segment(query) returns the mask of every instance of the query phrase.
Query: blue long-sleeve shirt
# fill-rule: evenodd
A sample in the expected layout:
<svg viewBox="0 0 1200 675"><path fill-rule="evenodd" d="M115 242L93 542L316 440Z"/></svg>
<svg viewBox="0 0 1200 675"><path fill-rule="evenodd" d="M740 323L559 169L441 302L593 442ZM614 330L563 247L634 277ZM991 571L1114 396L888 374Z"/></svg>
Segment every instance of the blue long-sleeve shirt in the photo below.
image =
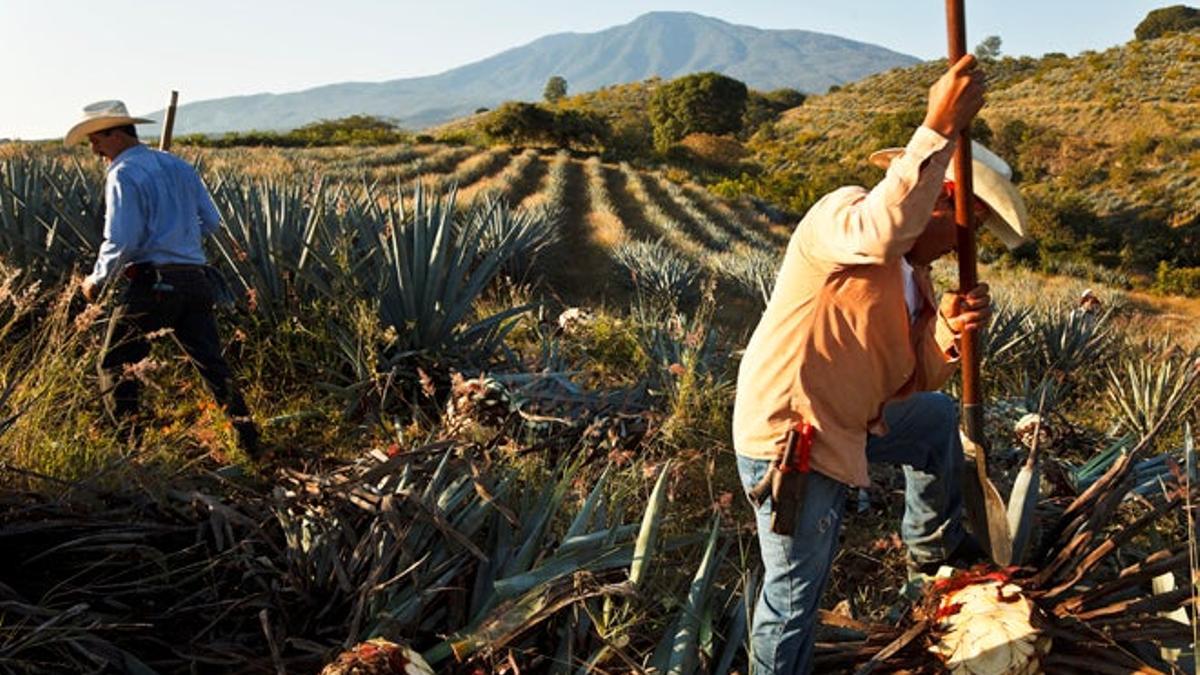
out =
<svg viewBox="0 0 1200 675"><path fill-rule="evenodd" d="M168 153L138 145L121 152L107 169L105 190L106 206L104 237L90 280L97 284L103 283L126 264L137 263L168 264L204 264L206 260L202 245L203 236L215 231L219 223L219 215L207 190L194 168L186 162Z"/></svg>

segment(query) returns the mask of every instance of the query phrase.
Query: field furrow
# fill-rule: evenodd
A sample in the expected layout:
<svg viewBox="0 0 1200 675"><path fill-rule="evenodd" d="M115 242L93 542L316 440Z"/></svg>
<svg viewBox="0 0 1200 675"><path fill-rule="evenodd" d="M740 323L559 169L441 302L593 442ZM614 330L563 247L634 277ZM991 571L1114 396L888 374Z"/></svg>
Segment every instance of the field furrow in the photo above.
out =
<svg viewBox="0 0 1200 675"><path fill-rule="evenodd" d="M652 229L657 238L661 238L668 244L678 249L694 260L702 260L705 255L705 247L688 234L681 225L679 220L662 207L651 191L650 185L651 181L643 174L635 170L628 164L623 162L620 166L626 181L626 187L631 197L639 203L647 225Z"/></svg>
<svg viewBox="0 0 1200 675"><path fill-rule="evenodd" d="M684 232L706 250L724 250L723 242L713 238L682 209L668 193L661 183L662 179L654 174L644 173L642 177L643 189L646 195L647 200L674 222Z"/></svg>
<svg viewBox="0 0 1200 675"><path fill-rule="evenodd" d="M587 185L587 191L590 207L586 217L594 236L605 246L613 246L626 238L625 226L610 195L605 168L598 156L593 156L584 163L584 169Z"/></svg>
<svg viewBox="0 0 1200 675"><path fill-rule="evenodd" d="M690 197L685 193L680 185L659 177L656 183L663 197L673 206L675 211L686 218L692 224L700 239L712 248L718 251L725 251L729 249L733 241L732 228L725 226L697 207Z"/></svg>
<svg viewBox="0 0 1200 675"><path fill-rule="evenodd" d="M719 223L736 238L757 249L772 250L778 247L780 243L757 221L747 220L702 187L693 184L681 185L682 191L695 208L699 210L714 222Z"/></svg>
<svg viewBox="0 0 1200 675"><path fill-rule="evenodd" d="M512 155L508 148L496 148L470 156L458 164L454 171L440 178L441 184L446 187L453 185L458 186L458 198L460 203L465 204L469 202L479 188L479 184L502 169Z"/></svg>
<svg viewBox="0 0 1200 675"><path fill-rule="evenodd" d="M392 176L393 180L400 181L408 181L424 176L435 178L439 175L451 171L461 162L476 153L475 148L457 147L447 147L419 159L403 167Z"/></svg>
<svg viewBox="0 0 1200 675"><path fill-rule="evenodd" d="M545 204L549 190L550 174L550 163L540 157L533 163L534 169L527 177L522 191L513 197L513 202L525 209L534 208Z"/></svg>
<svg viewBox="0 0 1200 675"><path fill-rule="evenodd" d="M510 155L509 161L497 172L477 184L472 188L475 192L473 196L488 195L514 202L512 196L514 191L527 176L536 169L533 165L537 163L538 152L534 149L527 149L517 155Z"/></svg>
<svg viewBox="0 0 1200 675"><path fill-rule="evenodd" d="M640 201L632 193L629 184L629 178L623 170L614 170L604 169L606 180L606 191L609 196L617 218L621 220L625 229L627 237L649 241L662 236L658 230L649 225L648 220Z"/></svg>
<svg viewBox="0 0 1200 675"><path fill-rule="evenodd" d="M548 281L566 295L579 294L579 298L567 297L571 301L586 297L605 287L611 277L610 270L612 263L608 245L599 239L589 225L586 217L589 207L582 165L572 160L566 150L556 154L549 167L545 190L539 205L558 220L562 238L550 256L549 264L545 266Z"/></svg>

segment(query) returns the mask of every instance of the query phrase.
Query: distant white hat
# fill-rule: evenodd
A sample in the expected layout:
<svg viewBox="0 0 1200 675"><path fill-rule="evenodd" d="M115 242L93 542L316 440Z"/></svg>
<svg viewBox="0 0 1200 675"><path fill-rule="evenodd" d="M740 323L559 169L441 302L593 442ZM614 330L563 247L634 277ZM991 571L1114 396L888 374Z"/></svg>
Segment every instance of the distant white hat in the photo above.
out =
<svg viewBox="0 0 1200 675"><path fill-rule="evenodd" d="M974 195L987 204L991 213L982 224L1001 240L1007 248L1013 249L1028 241L1028 214L1023 200L1015 185L1011 182L1012 170L1006 162L979 142L972 141L972 179ZM894 158L903 153L903 148L889 148L872 153L869 158L872 164L886 169ZM946 172L946 178L954 181L954 167L951 161Z"/></svg>
<svg viewBox="0 0 1200 675"><path fill-rule="evenodd" d="M67 133L64 140L64 146L74 145L91 133L132 124L142 124L155 123L150 119L131 117L128 113L125 104L118 100L108 100L90 104L84 107L82 119L73 126Z"/></svg>

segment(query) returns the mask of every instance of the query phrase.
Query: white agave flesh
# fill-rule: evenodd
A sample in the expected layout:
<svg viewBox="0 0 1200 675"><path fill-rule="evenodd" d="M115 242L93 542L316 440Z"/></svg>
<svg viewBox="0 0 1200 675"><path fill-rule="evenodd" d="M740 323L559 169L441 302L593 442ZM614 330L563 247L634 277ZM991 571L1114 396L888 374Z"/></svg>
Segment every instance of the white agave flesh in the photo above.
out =
<svg viewBox="0 0 1200 675"><path fill-rule="evenodd" d="M1026 675L1039 672L1039 658L1049 650L1050 639L1041 635L1030 621L1034 606L1021 592L1021 588L1015 584L986 580L949 593L941 601L941 609L960 604L957 611L940 620L938 626L943 632L937 644L929 649L944 660L949 670L957 675Z"/></svg>

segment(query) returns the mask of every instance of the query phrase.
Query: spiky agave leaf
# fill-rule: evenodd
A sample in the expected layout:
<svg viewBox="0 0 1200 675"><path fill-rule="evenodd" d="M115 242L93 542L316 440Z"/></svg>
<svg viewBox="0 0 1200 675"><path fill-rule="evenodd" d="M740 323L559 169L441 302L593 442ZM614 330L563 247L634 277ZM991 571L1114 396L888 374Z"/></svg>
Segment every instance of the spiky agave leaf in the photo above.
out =
<svg viewBox="0 0 1200 675"><path fill-rule="evenodd" d="M626 272L629 285L642 296L661 306L678 307L690 304L698 295L697 275L700 269L661 239L655 242L635 241L622 242L613 251L613 257Z"/></svg>
<svg viewBox="0 0 1200 675"><path fill-rule="evenodd" d="M1154 593L1153 580L1166 574L1191 575L1189 543L1184 541L1135 557L1131 565L1129 544L1200 495L1195 487L1164 481L1163 488L1142 500L1152 506L1132 521L1117 518L1117 509L1136 484L1135 462L1163 426L1162 420L1130 450L1119 457L1101 478L1073 500L1048 527L1042 545L1033 549L1025 567L990 572L986 567L961 587L980 586L979 597L1014 601L1015 593L1005 589L1010 582L1021 589L1020 597L1032 603L1033 628L1054 640L1040 661L1045 672L1094 672L1098 673L1179 672L1173 665L1158 660L1159 649L1189 645L1193 639L1191 626L1163 616L1192 603L1191 588ZM823 654L824 663L868 661L863 673L876 667L938 673L938 667L912 648L923 633L936 642L948 628L935 621L914 618L909 631L889 644L897 646L891 650L882 646L893 630L874 630L866 643L851 643ZM950 654L964 647L976 658L974 646L986 636L997 635L1002 627L965 604L954 609L959 635L944 652ZM1013 666L996 672L1020 672L1029 665L1009 660L1011 654L1029 652L1030 642L1022 633L989 650L988 655ZM1122 552L1123 568L1116 565L1117 552ZM1191 385L1200 375L1199 370L1190 374Z"/></svg>
<svg viewBox="0 0 1200 675"><path fill-rule="evenodd" d="M102 203L103 177L85 170L77 161L73 166L34 155L13 157L0 161L0 246L6 262L33 272L43 279L58 279L76 267L85 267L95 254L102 239L103 220Z"/></svg>
<svg viewBox="0 0 1200 675"><path fill-rule="evenodd" d="M314 254L328 256L324 246L333 240L332 230L339 225L326 208L327 185L321 180L311 187L305 183L223 176L216 181L212 191L214 202L222 216L223 225L214 239L223 272L232 279L238 296L246 299L254 311L277 323L294 316L296 303L331 296L327 272Z"/></svg>
<svg viewBox="0 0 1200 675"><path fill-rule="evenodd" d="M381 234L379 282L377 295L382 319L398 333L401 347L416 350L461 350L478 352L482 356L494 349L496 342L504 333L508 320L527 310L527 306L513 307L471 323L465 322L476 300L513 253L517 230L510 230L495 248L485 254L481 252L480 232L483 222L468 223L461 231L455 227L454 189L445 195L429 194L418 182L413 191L411 212L405 212L402 199L397 199L388 214L388 227Z"/></svg>
<svg viewBox="0 0 1200 675"><path fill-rule="evenodd" d="M709 598L714 580L715 571L723 554L718 552L717 544L720 532L720 515L714 519L701 560L689 586L687 597L677 616L663 636L651 659L651 663L657 671L674 675L689 675L694 672L698 661L699 643L705 613L708 609Z"/></svg>
<svg viewBox="0 0 1200 675"><path fill-rule="evenodd" d="M633 560L629 570L629 581L634 588L638 588L646 577L650 561L653 555L662 521L667 493L667 482L670 474L671 463L669 459L661 468L647 505L637 537L634 552Z"/></svg>
<svg viewBox="0 0 1200 675"><path fill-rule="evenodd" d="M1173 421L1177 414L1191 408L1200 396L1188 378L1197 361L1195 355L1173 353L1173 348L1161 351L1159 358L1148 358L1143 354L1124 359L1118 367L1107 366L1107 398L1114 408L1122 426L1140 437L1146 435L1162 417Z"/></svg>

